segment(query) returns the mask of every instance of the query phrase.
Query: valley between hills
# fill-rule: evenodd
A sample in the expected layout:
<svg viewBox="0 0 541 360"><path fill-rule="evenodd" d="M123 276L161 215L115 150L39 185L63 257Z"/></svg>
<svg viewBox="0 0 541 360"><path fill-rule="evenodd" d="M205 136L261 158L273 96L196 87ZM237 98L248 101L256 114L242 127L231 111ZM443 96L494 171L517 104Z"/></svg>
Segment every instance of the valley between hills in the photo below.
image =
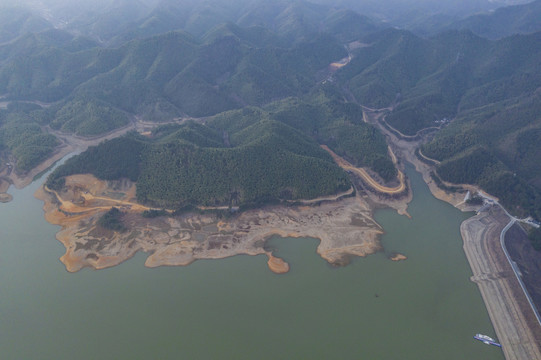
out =
<svg viewBox="0 0 541 360"><path fill-rule="evenodd" d="M408 261L408 253L391 253L380 244L385 230L374 219L375 210L388 207L409 218L408 207L414 196L405 168L413 163L434 196L465 212L478 212L460 225L465 253L507 359L541 359L541 322L533 320L541 303L541 162L541 31L541 0L513 6L478 5L489 13L477 16L478 9L425 17L411 12L412 19L400 19L368 6L367 17L349 8L360 4L295 1L189 2L144 0L134 5L119 0L111 12L69 15L69 10L56 20L51 12L17 7L2 9L0 29L0 203L13 200L8 187L22 188L48 173L35 196L42 201L46 220L61 227L56 237L66 249L61 261L68 272L114 267L140 253L146 253L145 267L186 266L198 260L247 255L266 255L268 268L276 274L287 274L291 266L268 245L270 237L318 238L317 254L335 268L349 264L353 258L383 252L390 261Z"/></svg>

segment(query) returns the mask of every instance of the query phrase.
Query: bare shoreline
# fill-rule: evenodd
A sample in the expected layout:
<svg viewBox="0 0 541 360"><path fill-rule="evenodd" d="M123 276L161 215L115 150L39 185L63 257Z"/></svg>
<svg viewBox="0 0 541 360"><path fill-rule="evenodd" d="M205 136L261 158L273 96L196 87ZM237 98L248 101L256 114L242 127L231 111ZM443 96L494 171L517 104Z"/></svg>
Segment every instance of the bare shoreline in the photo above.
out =
<svg viewBox="0 0 541 360"><path fill-rule="evenodd" d="M64 158L71 153L83 152L91 146L95 146L103 141L112 139L123 135L131 130L135 129L136 124L130 122L128 125L99 136L86 138L74 135L51 131L62 144L58 145L50 156L34 168L28 172L23 174L19 174L6 166L0 169L0 202L10 202L12 199L11 195L7 194L9 187L13 185L16 189L21 189L29 185L33 181L35 177L53 166L57 162ZM3 201L1 199L7 199Z"/></svg>
<svg viewBox="0 0 541 360"><path fill-rule="evenodd" d="M128 181L101 181L90 175L76 175L66 178L66 188L59 194L41 187L34 196L44 201L45 218L49 222L63 227L56 237L66 247L66 253L61 259L68 271L73 272L85 267L98 269L114 266L130 258L139 250L150 254L144 264L149 267L168 265L187 265L198 259L217 259L242 254L254 255L265 254L269 257L268 267L277 274L287 272L289 266L265 249L265 241L272 236L293 237L311 237L321 240L316 252L332 265L343 265L348 263L351 256L365 256L381 250L379 239L382 229L373 219L370 205L360 196L348 197L313 205L273 206L250 210L222 220L214 214L189 214L177 217L143 218L140 213L146 208L133 202L135 194L135 184ZM96 224L98 218L112 206L119 206L124 213L123 221L129 230L123 233L116 232L102 228ZM114 200L106 197L112 193L116 194Z"/></svg>
<svg viewBox="0 0 541 360"><path fill-rule="evenodd" d="M289 269L289 265L265 249L265 240L272 236L311 237L321 239L317 252L331 264L340 265L347 263L350 256L364 256L381 250L378 238L382 231L372 218L372 206L367 202L367 198L379 204L384 203L405 215L411 195L398 200L378 198L378 194L367 192L365 197L359 196L327 202L319 206L271 207L246 212L235 218L222 221L209 215L194 215L177 219L145 220L135 211L130 213L126 220L132 223L129 234L118 234L97 229L95 222L104 211L93 210L82 214L68 214L59 210L57 200L54 196L40 188L35 196L44 201L45 218L51 223L61 225L62 229L56 237L66 246L66 253L61 259L68 271L77 271L85 266L99 269L114 266L130 258L139 250L150 254L145 263L148 267L168 265L187 265L198 259L217 259L240 254L256 255L263 254L267 255L269 268L276 273L286 273ZM507 359L530 359L541 358L538 346L539 331L519 319L528 311L520 300L520 293L509 290L515 288L510 278L497 292L487 290L482 279L486 272L476 273L475 264L484 261L487 256L491 258L493 269L504 268L509 265L506 259L494 255L497 249L487 250L483 253L466 250L470 243L489 244L486 231L473 230L469 219L463 222L461 229L466 254L474 275L473 280L477 282L499 338L509 349L517 345L516 334L521 331L525 350L510 350L505 352ZM81 151L104 140L117 137L135 128L135 122L104 136L91 139L83 139L68 135L57 134L62 143L49 158L29 173L19 177L14 171L0 179L0 201L8 201L12 198L6 192L10 185L20 188L27 186L39 174L70 153ZM418 159L414 152L419 142L400 139L380 124L377 117L383 115L372 112L368 117L387 136L392 147L401 159L412 163L436 198L447 202L463 211L477 210L466 205L461 194L446 192L438 188L430 176L431 167ZM484 227L499 226L498 220L484 216ZM478 191L475 186L461 185L465 190ZM509 316L509 308L520 313ZM337 238L345 235L346 241ZM502 292L510 296L501 297Z"/></svg>
<svg viewBox="0 0 541 360"><path fill-rule="evenodd" d="M541 359L541 328L537 322L531 321L533 312L520 288L519 284L511 269L511 265L504 255L500 242L500 233L508 221L507 216L502 216L495 207L488 213L484 213L468 219L463 222L460 229L464 244L464 250L473 273L472 280L477 283L493 325L503 348L504 354L507 360L522 360ZM452 205L462 211L477 211L479 206L469 206L464 200L464 194L452 193L441 190L429 175L434 167L419 160L415 154L415 149L419 146L420 140L408 141L399 138L394 134L386 129L380 122L381 113L372 112L364 118L379 127L399 152L403 158L413 164L417 171L421 173L424 181L428 186L433 196ZM480 188L470 185L458 184L464 191L477 192L482 192Z"/></svg>
<svg viewBox="0 0 541 360"><path fill-rule="evenodd" d="M404 179L400 179L402 188L399 199L382 199L376 194L369 192L364 196L354 195L354 187L343 193L311 200L296 201L296 206L274 206L245 212L224 222L212 217L193 214L179 221L168 219L166 223L142 218L140 213L147 208L135 202L135 184L120 190L125 191L123 200L108 198L108 193L117 192L121 182L102 182L88 175L69 176L67 191L60 194L42 188L36 192L36 197L44 201L45 218L51 223L61 225L61 229L56 238L66 246L66 253L61 259L68 271L76 271L84 267L103 268L115 265L130 258L138 251L150 253L145 265L151 267L166 265L186 265L198 259L222 258L239 254L267 254L269 268L278 273L285 273L288 265L264 249L264 241L274 235L285 237L311 237L320 239L318 253L331 264L346 264L350 256L364 256L381 250L378 239L382 229L372 218L373 204L384 204L396 209L403 214L407 214L407 204L411 199L411 194L404 185ZM135 122L104 136L92 139L82 139L75 136L56 134L63 142L63 151L59 151L35 171L49 167L60 158L74 151L81 151L104 140L119 136L138 126ZM128 214L126 219L129 236L100 229L96 225L97 219L112 206L121 206ZM218 233L209 233L196 228L210 227L218 228ZM169 239L157 241L151 239L164 237ZM216 250L218 240L224 244ZM259 225L262 218L266 221L265 225ZM202 238L206 239L207 243L200 244ZM18 186L28 185L20 181ZM163 236L165 227L169 232ZM26 182L32 179L27 175ZM123 241L130 244L124 247Z"/></svg>

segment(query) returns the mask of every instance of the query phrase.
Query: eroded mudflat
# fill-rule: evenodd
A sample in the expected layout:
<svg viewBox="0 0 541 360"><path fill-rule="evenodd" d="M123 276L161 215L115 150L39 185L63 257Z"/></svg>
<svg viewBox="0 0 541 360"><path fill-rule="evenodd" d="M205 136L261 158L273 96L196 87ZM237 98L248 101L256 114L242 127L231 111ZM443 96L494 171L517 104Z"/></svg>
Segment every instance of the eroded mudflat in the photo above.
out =
<svg viewBox="0 0 541 360"><path fill-rule="evenodd" d="M381 227L373 220L370 206L360 197L351 197L310 206L272 206L247 211L224 218L214 214L191 213L178 216L164 216L150 219L142 217L142 212L148 208L135 202L135 184L128 181L101 181L90 175L75 175L67 178L65 189L58 193L42 187L36 193L36 197L44 201L45 218L51 223L63 226L57 237L66 247L66 252L61 258L68 271L75 272L86 266L99 269L116 265L132 257L137 251L149 253L145 265L149 267L168 265L187 265L198 259L217 259L242 254L253 255L266 254L269 258L269 268L278 273L288 272L288 264L273 256L265 247L265 240L274 235L285 237L312 237L321 240L316 252L334 266L346 264L351 256L365 256L381 249L378 237L382 232ZM114 205L123 212L122 222L128 230L120 232L105 229L97 224L97 220Z"/></svg>

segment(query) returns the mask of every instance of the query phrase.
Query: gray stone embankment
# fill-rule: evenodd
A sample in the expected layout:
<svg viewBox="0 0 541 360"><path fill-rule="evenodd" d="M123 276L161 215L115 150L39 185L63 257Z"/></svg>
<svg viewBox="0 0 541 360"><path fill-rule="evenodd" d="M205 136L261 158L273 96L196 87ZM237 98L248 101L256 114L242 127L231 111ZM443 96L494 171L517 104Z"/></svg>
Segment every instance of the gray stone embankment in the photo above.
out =
<svg viewBox="0 0 541 360"><path fill-rule="evenodd" d="M502 345L502 349L507 360L526 360L541 359L541 330L510 265L506 258L500 243L500 234L510 220L500 208L496 206L463 222L461 226L461 233L464 240L464 249L473 273L472 280L477 284L479 288L498 338Z"/></svg>

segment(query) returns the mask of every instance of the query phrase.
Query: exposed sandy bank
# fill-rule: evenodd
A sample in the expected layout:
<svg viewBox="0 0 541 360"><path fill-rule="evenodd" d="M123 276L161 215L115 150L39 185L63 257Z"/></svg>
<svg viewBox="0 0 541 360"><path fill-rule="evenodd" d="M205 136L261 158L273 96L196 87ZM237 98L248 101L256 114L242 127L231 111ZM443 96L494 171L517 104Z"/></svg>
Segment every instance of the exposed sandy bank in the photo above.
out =
<svg viewBox="0 0 541 360"><path fill-rule="evenodd" d="M280 274L286 273L289 272L289 264L284 261L283 259L276 257L275 258L272 254L268 254L268 262L267 262L269 269L275 273Z"/></svg>
<svg viewBox="0 0 541 360"><path fill-rule="evenodd" d="M541 328L533 316L533 312L524 295L500 244L500 233L510 220L499 207L492 207L488 211L466 220L461 225L461 233L464 243L464 249L473 274L472 281L477 283L499 340L502 344L504 353L507 360L520 360L541 359L541 351L538 346L541 342ZM480 206L472 206L465 203L464 199L466 191L474 193L482 190L474 186L462 184L444 184L462 187L463 192L459 193L445 191L439 188L430 175L435 167L420 160L415 153L422 140L407 141L399 138L383 126L380 122L385 113L372 111L367 111L365 119L377 126L388 138L402 158L414 164L417 171L421 173L431 192L435 197L448 203L463 211L476 211ZM432 160L421 154L428 163Z"/></svg>
<svg viewBox="0 0 541 360"><path fill-rule="evenodd" d="M401 254L392 254L394 255L390 256L390 260L395 261L395 262L398 261L402 261L407 259L407 257L405 255Z"/></svg>
<svg viewBox="0 0 541 360"><path fill-rule="evenodd" d="M103 182L90 175L77 175L66 178L66 188L58 194L48 191L42 187L36 193L36 197L44 201L45 219L51 223L63 226L56 238L66 246L66 253L61 259L69 272L77 271L84 267L103 268L113 266L132 257L139 250L150 254L145 263L149 267L168 265L187 265L198 259L216 259L242 254L253 255L268 254L264 247L266 239L274 235L285 237L312 237L321 240L316 252L331 264L340 265L348 263L350 256L365 256L381 249L377 236L382 233L381 227L373 220L370 206L361 197L352 197L312 206L274 206L252 210L221 220L212 214L189 214L177 217L143 218L140 213L147 208L134 202L135 184L128 181ZM129 230L121 234L96 225L97 219L113 206L119 207L125 214L122 221ZM283 272L286 264L270 257L269 268Z"/></svg>
<svg viewBox="0 0 541 360"><path fill-rule="evenodd" d="M21 189L27 186L33 181L35 177L48 169L58 161L71 153L85 151L88 147L97 145L103 141L112 139L120 136L135 128L135 124L131 123L121 128L116 129L106 134L93 137L85 137L69 134L64 134L58 131L48 130L60 141L60 145L56 147L53 153L44 161L28 172L24 173L18 173L14 171L6 166L0 167L0 197L7 192L9 186L14 185L17 189Z"/></svg>
<svg viewBox="0 0 541 360"><path fill-rule="evenodd" d="M346 160L335 153L325 145L320 146L328 152L333 158L336 164L349 173L354 178L357 189L361 194L367 197L374 207L382 206L381 205L395 209L399 214L403 215L410 216L407 211L408 204L412 199L412 194L409 190L408 182L394 153L389 146L389 152L398 172L398 185L391 187L385 186L381 184L371 175L367 169L355 167Z"/></svg>
<svg viewBox="0 0 541 360"><path fill-rule="evenodd" d="M7 180L0 178L0 203L6 203L12 200L12 196L9 194L7 194L10 184Z"/></svg>
<svg viewBox="0 0 541 360"><path fill-rule="evenodd" d="M465 192L469 190L474 193L480 190L476 187L471 185L460 185L464 191L464 193L451 192L440 189L430 176L431 171L433 171L434 167L423 162L415 155L415 151L421 144L423 140L407 140L399 138L393 133L388 130L381 122L385 116L385 112L377 111L369 111L365 106L364 117L366 121L378 127L382 133L386 136L394 151L401 160L409 162L414 165L415 169L422 175L424 181L428 186L432 194L437 198L443 201L447 202L463 211L473 211L478 208L475 206L469 206L464 203Z"/></svg>

